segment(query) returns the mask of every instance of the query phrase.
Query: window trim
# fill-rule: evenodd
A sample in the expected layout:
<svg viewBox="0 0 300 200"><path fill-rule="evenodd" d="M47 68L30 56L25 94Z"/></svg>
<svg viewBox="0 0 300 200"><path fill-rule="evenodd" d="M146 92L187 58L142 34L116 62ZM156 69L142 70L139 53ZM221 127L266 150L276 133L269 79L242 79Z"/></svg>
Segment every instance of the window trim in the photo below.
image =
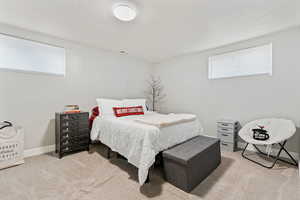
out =
<svg viewBox="0 0 300 200"><path fill-rule="evenodd" d="M265 43L252 46L244 48L241 48L233 50L211 55L208 58L208 78L209 80L228 79L243 77L249 77L254 76L265 75L272 76L273 74L273 43L271 42L267 43ZM218 56L224 55L226 54L235 53L240 51L247 50L264 46L266 46L269 45L270 47L270 62L271 68L270 72L266 72L251 74L240 75L221 77L216 77L218 78L212 77L212 63L211 61L213 57Z"/></svg>
<svg viewBox="0 0 300 200"><path fill-rule="evenodd" d="M8 68L4 67L0 67L0 71L5 72L11 72L29 74L42 75L55 76L62 77L66 77L67 68L66 61L66 49L65 47L54 44L47 42L42 41L28 38L11 34L0 32L0 35L4 35L5 36L27 41L37 43L44 45L46 45L52 47L60 48L64 50L64 74L48 72L36 71L32 70L16 69Z"/></svg>

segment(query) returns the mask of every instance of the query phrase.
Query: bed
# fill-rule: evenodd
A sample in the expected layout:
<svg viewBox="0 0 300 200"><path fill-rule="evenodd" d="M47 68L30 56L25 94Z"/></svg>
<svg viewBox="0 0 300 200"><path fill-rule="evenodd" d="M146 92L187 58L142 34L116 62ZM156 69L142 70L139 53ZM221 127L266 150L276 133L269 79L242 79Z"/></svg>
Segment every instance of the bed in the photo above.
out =
<svg viewBox="0 0 300 200"><path fill-rule="evenodd" d="M162 151L167 149L175 145L186 141L199 135L203 132L203 128L197 119L164 126L160 127L154 125L144 124L137 121L140 119L159 116L163 117L162 115L154 112L146 111L143 116L136 115L121 117L118 118L113 116L99 116L94 118L91 131L91 141L99 141L109 147L114 151L127 158L127 161L138 168L138 176L140 185L144 184L147 178L149 169L155 162L155 156Z"/></svg>

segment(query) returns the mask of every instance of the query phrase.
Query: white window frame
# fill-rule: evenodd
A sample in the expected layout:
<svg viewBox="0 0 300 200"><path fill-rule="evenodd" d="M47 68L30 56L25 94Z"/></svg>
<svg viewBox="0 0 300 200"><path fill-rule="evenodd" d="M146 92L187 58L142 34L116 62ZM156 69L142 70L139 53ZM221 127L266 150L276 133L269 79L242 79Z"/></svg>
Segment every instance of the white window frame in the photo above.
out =
<svg viewBox="0 0 300 200"><path fill-rule="evenodd" d="M7 43L4 42L7 46L0 47L0 71L9 71L26 73L35 74L44 74L48 75L61 76L65 77L66 73L66 53L64 47L57 46L50 44L24 38L10 35L4 33L0 33L2 41L0 39L0 46L1 42L7 39ZM21 51L18 52L18 49L23 47L28 48L28 51L32 51L30 55L30 59L33 59L32 61L25 59L29 62L25 62L24 66L22 66L22 60L25 57L26 53L23 56ZM16 59L20 59L21 64L16 62L13 63L9 61L1 61L1 57L7 56L7 54L12 58L16 56ZM13 53L6 53L5 49L11 49L9 48L17 50L15 54ZM34 60L34 52L34 51L38 52L37 55L38 60ZM56 70L49 70L51 67L51 65L55 65L57 67ZM35 63L30 66L29 65L30 62ZM40 53L44 51L46 53ZM55 62L52 61L55 60Z"/></svg>
<svg viewBox="0 0 300 200"><path fill-rule="evenodd" d="M208 79L212 80L215 79L233 78L236 77L252 76L259 75L268 75L272 76L273 72L273 66L272 59L273 50L272 43L267 43L269 44L265 44L247 48L224 53L211 56L208 59ZM249 52L257 50L259 48L268 48L269 52L267 53L269 54L267 58L268 62L265 66L266 69L262 72L254 71L248 74L246 70L244 72L238 70L243 68L241 66L242 54L247 55L247 51L249 54ZM226 74L219 76L215 74L213 74L214 72L214 67L222 67L226 68L226 66L218 66L214 65L214 61L218 59L227 59L227 61L233 60L235 60L230 62L235 62L239 63L240 64L234 64L239 66L237 67L236 68L236 72L230 75L226 75ZM231 69L234 70L233 63Z"/></svg>

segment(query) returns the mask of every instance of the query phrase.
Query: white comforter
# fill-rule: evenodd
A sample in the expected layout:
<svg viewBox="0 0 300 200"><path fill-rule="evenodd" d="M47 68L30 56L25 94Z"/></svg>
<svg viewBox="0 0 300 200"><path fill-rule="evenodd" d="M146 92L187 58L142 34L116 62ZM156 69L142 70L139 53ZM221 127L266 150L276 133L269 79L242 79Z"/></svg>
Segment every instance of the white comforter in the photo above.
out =
<svg viewBox="0 0 300 200"><path fill-rule="evenodd" d="M161 128L177 124L187 122L194 121L196 118L196 116L191 114L176 114L173 113L169 114L160 114L144 115L135 120L137 122L149 125L155 126L159 128Z"/></svg>
<svg viewBox="0 0 300 200"><path fill-rule="evenodd" d="M197 119L193 120L193 121L181 123L161 128L154 126L139 123L135 121L142 116L130 116L118 118L113 116L109 117L98 117L95 119L91 133L91 140L99 140L113 150L119 153L128 159L128 162L132 164L138 168L139 182L142 185L145 181L147 177L149 168L152 166L155 161L155 157L159 152L196 136L200 135L203 130L202 127ZM157 115L156 113L150 112L146 112L145 115Z"/></svg>

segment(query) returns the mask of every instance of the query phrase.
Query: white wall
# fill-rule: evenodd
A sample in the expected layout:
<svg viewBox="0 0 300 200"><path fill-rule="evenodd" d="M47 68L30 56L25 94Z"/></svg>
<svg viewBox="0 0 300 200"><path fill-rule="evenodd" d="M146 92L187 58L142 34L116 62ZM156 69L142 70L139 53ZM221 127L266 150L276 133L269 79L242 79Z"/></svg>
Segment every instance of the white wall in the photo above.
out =
<svg viewBox="0 0 300 200"><path fill-rule="evenodd" d="M215 122L218 118L225 117L237 119L244 123L257 118L273 116L289 118L293 120L300 126L300 94L299 90L300 80L300 27L290 30L211 50L175 58L154 66L154 72L162 77L167 95L166 101L162 108L163 112L189 112L196 113L201 120L208 135L216 136ZM146 86L145 81L153 66L139 59L87 47L67 41L9 26L0 24L0 32L65 47L66 51L67 72L66 77L48 75L0 71L0 120L10 120L23 126L26 130L25 147L27 149L54 144L54 113L61 110L65 104L79 104L82 109L89 111L95 104L95 97L107 97L118 98L143 96L143 92ZM273 76L258 76L216 80L208 80L208 56L237 49L268 43L273 42ZM299 144L299 137L294 137L289 146L291 150L296 151Z"/></svg>
<svg viewBox="0 0 300 200"><path fill-rule="evenodd" d="M29 149L54 144L55 133L54 114L58 111L62 111L64 105L69 104L78 104L82 110L89 111L96 104L95 99L98 97L121 98L130 97L142 97L146 86L145 82L148 77L150 69L150 65L142 60L109 52L102 51L59 39L36 33L4 25L0 25L0 32L56 45L63 46L66 48L66 77L27 73L0 71L0 121L9 120L21 125L25 128L25 149Z"/></svg>
<svg viewBox="0 0 300 200"><path fill-rule="evenodd" d="M165 91L167 95L166 101L162 106L162 111L167 112L189 112L197 114L204 125L206 135L216 136L216 120L225 117L239 120L242 124L255 119L265 117L282 117L291 119L296 122L297 126L300 126L300 27L282 32L238 43L215 49L175 58L156 65L155 69L155 73L161 77L165 87ZM211 55L268 43L273 42L273 76L256 76L227 79L213 80L208 80L208 57ZM293 151L298 151L299 145L299 131L296 136L290 141L289 148Z"/></svg>

